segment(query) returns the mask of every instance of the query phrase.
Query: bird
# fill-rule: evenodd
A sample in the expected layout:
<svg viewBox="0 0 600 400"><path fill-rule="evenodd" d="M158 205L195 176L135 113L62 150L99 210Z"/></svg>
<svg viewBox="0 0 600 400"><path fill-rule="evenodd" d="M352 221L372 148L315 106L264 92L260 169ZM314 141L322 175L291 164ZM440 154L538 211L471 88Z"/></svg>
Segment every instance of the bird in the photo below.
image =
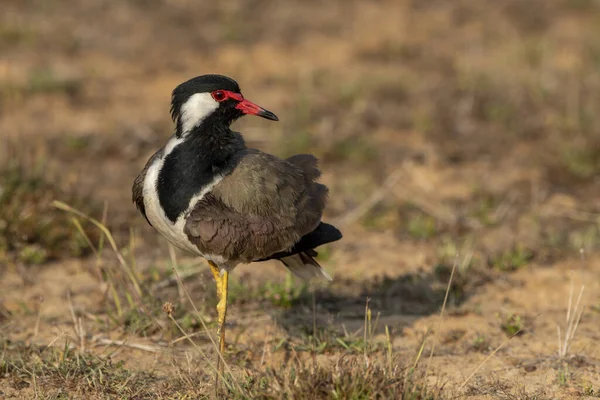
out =
<svg viewBox="0 0 600 400"><path fill-rule="evenodd" d="M170 114L175 125L174 132L163 147L151 156L140 174L135 178L132 189L132 200L149 224L174 246L207 260L217 286L217 333L221 360L225 350L225 329L229 274L237 265L278 259L295 275L305 280L317 277L332 280L315 259L317 255L316 247L342 239L342 234L336 227L321 220L328 195L328 188L317 181L321 174L316 156L301 153L284 159L246 146L242 134L231 129L231 124L244 115L254 115L273 121L279 120L275 114L246 99L236 81L223 75L207 74L195 77L180 84L172 91Z"/></svg>

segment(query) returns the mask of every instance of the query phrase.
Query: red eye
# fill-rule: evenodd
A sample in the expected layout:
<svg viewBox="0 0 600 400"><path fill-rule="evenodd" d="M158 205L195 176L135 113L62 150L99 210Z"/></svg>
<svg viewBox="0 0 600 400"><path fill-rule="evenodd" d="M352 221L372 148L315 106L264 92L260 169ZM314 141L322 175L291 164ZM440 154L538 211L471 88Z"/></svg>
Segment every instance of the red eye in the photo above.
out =
<svg viewBox="0 0 600 400"><path fill-rule="evenodd" d="M225 92L220 90L216 90L218 91L214 91L211 93L213 98L218 102L221 102L227 99L227 96Z"/></svg>

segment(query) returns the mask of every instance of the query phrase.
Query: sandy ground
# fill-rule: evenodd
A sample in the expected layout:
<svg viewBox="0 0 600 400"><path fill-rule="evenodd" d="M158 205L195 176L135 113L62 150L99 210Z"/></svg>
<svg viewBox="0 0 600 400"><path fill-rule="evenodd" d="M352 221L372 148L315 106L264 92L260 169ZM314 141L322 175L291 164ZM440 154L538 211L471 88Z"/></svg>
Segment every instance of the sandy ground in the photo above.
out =
<svg viewBox="0 0 600 400"><path fill-rule="evenodd" d="M226 5L198 6L187 0L165 0L148 7L139 2L63 2L60 6L32 0L7 2L0 24L0 42L7 46L0 57L0 131L7 146L0 156L15 157L31 169L40 165L60 190L108 207L107 222L126 256L135 255L137 268L154 297L190 309L189 302L180 302L175 284L156 289L156 282L166 280L171 264L168 248L130 204L130 185L148 157L165 142L172 129L168 114L170 91L180 82L198 74L216 72L235 77L247 97L277 113L282 122L276 126L247 118L236 125L250 144L274 153L315 152L322 160L323 180L330 188L331 198L326 217L344 230L344 240L329 247L322 263L334 278L333 285L315 287L316 312L302 300L284 309L256 297L232 303L229 319L232 364L279 365L290 355L274 346L283 339L296 344L314 323L341 334L363 329L366 298L378 320L373 341L385 341L385 325L391 330L393 351L405 365L411 365L425 337L427 341L419 365L424 368L435 345L425 381L433 387L443 387L448 396L480 398L576 398L600 394L600 282L599 185L595 173L574 179L564 169L577 170L584 161L557 162L556 150L584 139L562 134L561 117L533 95L539 86L566 103L564 110L584 109L585 85L596 85L586 46L597 42L597 6L570 7L559 1L538 4L535 11L512 0L489 6L462 1L451 4L437 1L307 2L233 1ZM199 357L185 340L166 346L179 335L168 329L143 335L108 323L109 283L98 278L98 268L118 268L111 251L105 250L100 258L57 257L38 267L9 257L0 272L1 337L13 343L59 345L67 335L76 348L122 360L131 368L152 369L167 377L174 373L170 360ZM211 282L202 262L177 253L180 266L201 271L184 282L209 318L212 314ZM285 279L284 269L274 263L242 265L235 271L236 281L253 288ZM565 355L559 356L558 327L564 343L570 306L582 315ZM33 395L29 386L16 387L0 377L0 393L7 398ZM439 316L454 259L458 265L444 316ZM333 363L344 354L338 349L318 354L319 363ZM572 78L573 93L560 94L561 82ZM202 334L195 339L210 353L210 344ZM85 330L83 341L74 328L74 319ZM135 246L130 250L130 228L134 228ZM522 329L513 337L506 324Z"/></svg>

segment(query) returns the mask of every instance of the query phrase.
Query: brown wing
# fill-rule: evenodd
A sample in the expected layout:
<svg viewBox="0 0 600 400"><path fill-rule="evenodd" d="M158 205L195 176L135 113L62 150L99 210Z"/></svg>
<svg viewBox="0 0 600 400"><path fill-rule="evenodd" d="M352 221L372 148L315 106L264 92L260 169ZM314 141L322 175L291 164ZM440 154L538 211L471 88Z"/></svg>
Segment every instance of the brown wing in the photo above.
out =
<svg viewBox="0 0 600 400"><path fill-rule="evenodd" d="M270 155L250 149L241 154L234 171L214 187L213 191L200 200L188 217L184 230L188 237L199 249L203 254L219 255L229 261L248 262L265 258L275 253L290 249L301 237L315 229L319 225L325 203L328 188L314 181L319 175L315 157L309 156L295 156L287 160L282 160Z"/></svg>
<svg viewBox="0 0 600 400"><path fill-rule="evenodd" d="M148 170L154 161L156 159L161 157L164 149L161 149L154 154L153 154L146 164L144 168L141 172L136 178L132 187L132 200L133 202L143 215L151 226L152 226L146 215L143 194L144 181Z"/></svg>

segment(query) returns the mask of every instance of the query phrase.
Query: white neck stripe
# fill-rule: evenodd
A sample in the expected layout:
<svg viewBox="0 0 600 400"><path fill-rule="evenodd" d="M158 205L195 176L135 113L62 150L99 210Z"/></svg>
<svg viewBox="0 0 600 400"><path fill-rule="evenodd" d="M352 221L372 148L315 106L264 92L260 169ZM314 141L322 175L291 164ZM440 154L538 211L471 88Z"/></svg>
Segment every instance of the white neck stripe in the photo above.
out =
<svg viewBox="0 0 600 400"><path fill-rule="evenodd" d="M190 97L181 107L180 114L181 127L182 131L180 135L184 136L201 123L204 119L215 111L219 107L219 103L213 99L210 93L196 93Z"/></svg>

